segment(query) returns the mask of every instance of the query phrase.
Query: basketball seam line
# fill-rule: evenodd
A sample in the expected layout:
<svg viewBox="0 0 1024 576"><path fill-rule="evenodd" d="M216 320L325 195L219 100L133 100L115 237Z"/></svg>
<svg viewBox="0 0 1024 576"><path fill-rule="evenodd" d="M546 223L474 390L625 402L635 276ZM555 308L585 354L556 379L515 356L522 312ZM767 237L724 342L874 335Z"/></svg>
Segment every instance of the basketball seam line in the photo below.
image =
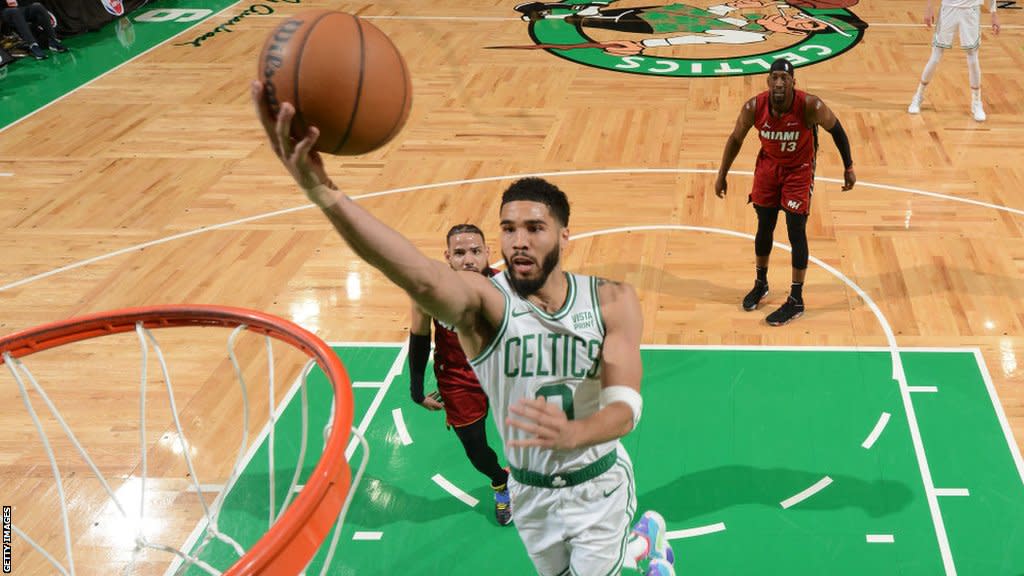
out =
<svg viewBox="0 0 1024 576"><path fill-rule="evenodd" d="M357 85L355 100L347 128L340 142L334 150L332 154L337 154L345 145L351 134L354 123L356 119L359 108L364 77L365 63L365 41L362 27L358 16L353 16L359 35L360 59L359 79Z"/></svg>
<svg viewBox="0 0 1024 576"><path fill-rule="evenodd" d="M310 26L301 44L294 68L294 78L293 82L294 90L294 100L293 105L295 108L295 113L292 126L295 126L296 121L301 124L305 124L301 110L300 99L300 91L301 85L300 80L301 68L301 64L305 48L309 39L316 27L322 19L332 14L332 12L328 12L319 16Z"/></svg>

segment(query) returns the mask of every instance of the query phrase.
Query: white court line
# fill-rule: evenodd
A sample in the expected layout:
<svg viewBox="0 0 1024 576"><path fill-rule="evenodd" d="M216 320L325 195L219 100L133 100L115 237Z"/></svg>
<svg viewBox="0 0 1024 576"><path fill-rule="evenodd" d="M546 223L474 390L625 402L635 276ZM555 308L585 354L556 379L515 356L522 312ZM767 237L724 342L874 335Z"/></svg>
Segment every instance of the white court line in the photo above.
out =
<svg viewBox="0 0 1024 576"><path fill-rule="evenodd" d="M717 169L663 168L614 168L601 169L543 172L474 178L396 188L373 193L351 196L355 200L454 186L511 180L527 177L559 177L616 174L717 174ZM314 208L313 203L255 215L218 224L210 225L138 244L82 260L0 286L1 292L114 257L211 231L218 230L241 224ZM1024 216L1024 210L978 201L972 199L908 188L858 181L858 186L920 195L980 206ZM729 175L740 176L753 176L753 172L747 171L730 170ZM842 184L839 179L816 176L814 180ZM830 272L836 269L821 262Z"/></svg>
<svg viewBox="0 0 1024 576"><path fill-rule="evenodd" d="M773 352L780 351L793 351L804 352L809 350L847 352L891 352L890 348L886 346L839 346L803 345L687 345L662 344L642 344L640 348L650 350L729 350L758 352L763 351ZM938 348L934 347L900 347L900 351L921 352L969 353L971 349L963 347Z"/></svg>
<svg viewBox="0 0 1024 576"><path fill-rule="evenodd" d="M454 497L471 507L475 507L479 501L475 498L454 485L448 480L438 473L433 476L431 479L443 489Z"/></svg>
<svg viewBox="0 0 1024 576"><path fill-rule="evenodd" d="M376 382L359 381L355 382L351 382L351 388L379 388L383 386L385 382Z"/></svg>
<svg viewBox="0 0 1024 576"><path fill-rule="evenodd" d="M1012 457L1015 462L1022 484L1024 484L1024 459L1017 444L1001 403L999 399L986 363L980 349L975 348L974 352L977 364L981 373L987 389L997 417L1001 426Z"/></svg>
<svg viewBox="0 0 1024 576"><path fill-rule="evenodd" d="M383 384L376 393L373 400L361 419L357 429L360 434L365 436L367 429L380 406L390 387L396 376L400 374L403 370L408 350L408 343L406 342L401 348L392 365L385 379ZM346 460L350 459L358 444L358 441L354 436L350 441L345 453ZM350 490L355 489L352 486Z"/></svg>
<svg viewBox="0 0 1024 576"><path fill-rule="evenodd" d="M877 440L889 421L891 415L887 412L883 412L880 416L873 429L869 435L862 444L862 447L869 450Z"/></svg>
<svg viewBox="0 0 1024 576"><path fill-rule="evenodd" d="M936 496L962 497L966 497L970 495L969 489L964 488L960 488L946 489L936 488Z"/></svg>
<svg viewBox="0 0 1024 576"><path fill-rule="evenodd" d="M890 534L867 534L866 537L866 543L894 543L894 535Z"/></svg>
<svg viewBox="0 0 1024 576"><path fill-rule="evenodd" d="M918 393L937 393L939 389L935 386L908 386L907 388L909 392Z"/></svg>
<svg viewBox="0 0 1024 576"><path fill-rule="evenodd" d="M223 484L200 484L198 487L200 492L207 493L219 492L223 490L224 486ZM197 492L195 484L193 483L188 486L183 492L189 493L193 493Z"/></svg>
<svg viewBox="0 0 1024 576"><path fill-rule="evenodd" d="M404 421L402 410L401 408L396 408L392 410L392 415L396 429L402 444L407 446L413 443L413 442Z"/></svg>
<svg viewBox="0 0 1024 576"><path fill-rule="evenodd" d="M726 530L726 525L722 522L694 528L669 531L666 532L665 537L670 540L689 538L724 531Z"/></svg>
<svg viewBox="0 0 1024 576"><path fill-rule="evenodd" d="M401 348L404 344L400 342L382 342L372 341L350 342L333 341L327 343L332 347L339 347L358 348L362 347L373 348Z"/></svg>
<svg viewBox="0 0 1024 576"><path fill-rule="evenodd" d="M378 531L358 531L353 534L352 540L357 541L378 541L382 539L383 533Z"/></svg>
<svg viewBox="0 0 1024 576"><path fill-rule="evenodd" d="M795 495L780 502L780 504L783 509L787 509L807 499L828 486L832 483L832 479L828 476L824 476L823 478L811 486Z"/></svg>
<svg viewBox="0 0 1024 576"><path fill-rule="evenodd" d="M13 177L14 175L14 173L10 173L2 172L1 174L0 172L0 177Z"/></svg>

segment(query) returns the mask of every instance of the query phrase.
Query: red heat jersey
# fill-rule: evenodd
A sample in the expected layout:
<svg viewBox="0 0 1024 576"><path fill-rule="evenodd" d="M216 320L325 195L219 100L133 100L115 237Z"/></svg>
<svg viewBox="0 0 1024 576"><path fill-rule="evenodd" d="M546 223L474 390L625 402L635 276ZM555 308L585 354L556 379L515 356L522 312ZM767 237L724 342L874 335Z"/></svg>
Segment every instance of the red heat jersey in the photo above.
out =
<svg viewBox="0 0 1024 576"><path fill-rule="evenodd" d="M817 148L817 136L816 127L807 126L805 119L806 93L795 89L791 109L779 117L772 116L769 99L770 95L768 91L756 95L755 124L761 143L761 148L758 159L766 158L783 167L793 167L806 164L814 165Z"/></svg>
<svg viewBox="0 0 1024 576"><path fill-rule="evenodd" d="M439 387L456 386L462 386L481 387L463 351L457 334L433 320L435 345L434 352L434 371Z"/></svg>

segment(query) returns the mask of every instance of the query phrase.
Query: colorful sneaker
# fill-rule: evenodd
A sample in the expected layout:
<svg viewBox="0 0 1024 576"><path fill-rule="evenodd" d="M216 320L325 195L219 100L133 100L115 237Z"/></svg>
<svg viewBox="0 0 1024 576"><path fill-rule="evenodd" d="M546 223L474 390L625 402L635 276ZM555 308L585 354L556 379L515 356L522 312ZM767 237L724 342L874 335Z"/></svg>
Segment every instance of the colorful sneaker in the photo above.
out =
<svg viewBox="0 0 1024 576"><path fill-rule="evenodd" d="M744 298L742 304L744 311L752 311L756 309L763 298L767 297L768 291L768 284L755 280L755 284L753 288Z"/></svg>
<svg viewBox="0 0 1024 576"><path fill-rule="evenodd" d="M500 489L496 488L494 493L495 497L495 516L499 525L506 526L512 523L512 508L510 496L506 485L501 485Z"/></svg>
<svg viewBox="0 0 1024 576"><path fill-rule="evenodd" d="M666 537L666 525L662 516L654 511L647 511L633 527L632 532L646 540L648 545L647 553L644 558L648 560L648 571L655 560L661 560L668 563L670 567L674 564L674 553ZM646 574L652 574L649 570Z"/></svg>
<svg viewBox="0 0 1024 576"><path fill-rule="evenodd" d="M804 303L798 302L790 296L784 304L778 309L767 316L766 321L770 326L781 326L803 315L804 311Z"/></svg>
<svg viewBox="0 0 1024 576"><path fill-rule="evenodd" d="M665 560L664 559L656 558L649 564L644 576L675 576L676 573L672 564Z"/></svg>

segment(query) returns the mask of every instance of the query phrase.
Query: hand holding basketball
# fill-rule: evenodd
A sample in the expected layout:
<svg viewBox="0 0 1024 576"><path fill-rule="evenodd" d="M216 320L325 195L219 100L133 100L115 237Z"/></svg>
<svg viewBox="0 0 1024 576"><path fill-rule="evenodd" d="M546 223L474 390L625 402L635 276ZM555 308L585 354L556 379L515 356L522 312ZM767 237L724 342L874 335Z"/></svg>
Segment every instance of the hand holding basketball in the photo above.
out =
<svg viewBox="0 0 1024 576"><path fill-rule="evenodd" d="M320 135L312 144L312 150L334 155L360 155L382 147L400 131L410 111L412 93L409 75L403 58L391 40L375 26L353 15L331 10L314 10L300 13L284 21L267 38L259 57L257 75L262 84L263 96L270 118L276 118L286 102L292 105L291 136L303 139L315 125Z"/></svg>
<svg viewBox="0 0 1024 576"><path fill-rule="evenodd" d="M319 136L319 130L315 127L311 127L300 141L290 134L295 111L290 103L281 104L276 120L270 112L263 85L255 80L251 86L251 93L259 117L274 151L299 185L309 195L311 191L323 186L334 187L324 169L322 160L314 148ZM319 204L317 199L310 197Z"/></svg>

